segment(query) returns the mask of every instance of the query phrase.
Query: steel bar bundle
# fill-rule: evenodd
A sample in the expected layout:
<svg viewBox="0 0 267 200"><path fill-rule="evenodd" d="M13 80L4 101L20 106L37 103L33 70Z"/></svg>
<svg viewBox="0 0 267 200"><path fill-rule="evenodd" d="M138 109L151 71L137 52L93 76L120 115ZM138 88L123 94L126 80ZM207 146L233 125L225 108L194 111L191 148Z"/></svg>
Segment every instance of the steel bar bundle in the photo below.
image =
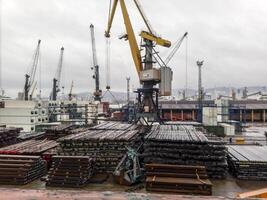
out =
<svg viewBox="0 0 267 200"><path fill-rule="evenodd" d="M0 126L0 147L2 147L12 144L19 142L18 136L19 136L21 129L19 128L1 128Z"/></svg>
<svg viewBox="0 0 267 200"><path fill-rule="evenodd" d="M138 128L138 126L134 124L130 124L117 122L105 122L90 128L92 130L127 130L125 129L130 130L134 130Z"/></svg>
<svg viewBox="0 0 267 200"><path fill-rule="evenodd" d="M214 141L208 140L206 136L201 132L196 130L193 126L165 125L156 125L152 127L150 132L145 136L144 153L143 153L145 163L160 163L164 164L187 165L194 165L205 166L209 177L214 178L225 178L227 172L226 149L225 144L220 141Z"/></svg>
<svg viewBox="0 0 267 200"><path fill-rule="evenodd" d="M62 137L72 134L71 130L75 129L75 125L69 124L64 124L60 125L53 127L47 129L45 133L46 138L48 139L52 139L54 140L59 138Z"/></svg>
<svg viewBox="0 0 267 200"><path fill-rule="evenodd" d="M46 166L45 161L42 160L40 156L30 156L4 155L0 155L0 184L4 184L21 185L26 184L42 176L46 173Z"/></svg>
<svg viewBox="0 0 267 200"><path fill-rule="evenodd" d="M55 141L45 139L43 140L30 140L12 145L6 147L0 148L0 154L11 154L20 155L18 154L27 155L40 155L46 151L55 147L59 144Z"/></svg>
<svg viewBox="0 0 267 200"><path fill-rule="evenodd" d="M208 178L205 167L203 166L190 166L178 165L156 164L145 164L146 176L146 191L165 192L173 192L187 194L191 194L212 195L212 185Z"/></svg>
<svg viewBox="0 0 267 200"><path fill-rule="evenodd" d="M240 179L251 180L267 180L267 150L266 146L260 146L244 145L240 146L234 145L230 145L232 146L227 146L228 148L228 162L230 170L236 177Z"/></svg>
<svg viewBox="0 0 267 200"><path fill-rule="evenodd" d="M48 179L46 183L47 186L62 187L81 187L86 185L89 181L93 173L94 165L94 160L88 156L53 156L52 159L52 166L49 171L48 174Z"/></svg>
<svg viewBox="0 0 267 200"><path fill-rule="evenodd" d="M65 137L58 140L60 142L60 146L62 150L61 154L71 156L69 155L78 156L88 156L92 157L96 159L96 170L100 172L113 172L119 162L124 155L127 151L127 147L132 147L137 146L137 144L140 139L139 130L136 129L131 125L126 124L125 129L121 130L123 125L119 126L117 123L113 123L118 125L117 126L119 130L114 129L110 130L106 126L106 130L102 125L100 129L94 128L90 130Z"/></svg>

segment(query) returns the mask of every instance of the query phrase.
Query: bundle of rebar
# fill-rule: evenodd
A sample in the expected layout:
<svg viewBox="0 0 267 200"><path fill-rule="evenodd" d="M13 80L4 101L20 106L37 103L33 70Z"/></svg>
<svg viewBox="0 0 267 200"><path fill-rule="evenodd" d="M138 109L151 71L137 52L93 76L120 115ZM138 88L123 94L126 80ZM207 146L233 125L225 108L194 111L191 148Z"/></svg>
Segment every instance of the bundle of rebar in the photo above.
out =
<svg viewBox="0 0 267 200"><path fill-rule="evenodd" d="M63 124L61 125L60 125L53 127L48 128L45 133L45 137L48 139L55 140L61 137L62 137L72 134L71 130L75 129L76 126L71 124Z"/></svg>
<svg viewBox="0 0 267 200"><path fill-rule="evenodd" d="M145 164L146 176L146 191L163 192L172 192L186 194L208 195L212 195L212 185L208 178L205 167L203 166L192 166L178 165L156 164Z"/></svg>
<svg viewBox="0 0 267 200"><path fill-rule="evenodd" d="M59 139L60 145L62 150L61 154L69 156L88 156L92 157L96 159L96 170L100 172L113 172L119 162L124 155L127 151L127 147L133 147L138 144L139 138L139 131L135 125L118 125L117 123L113 123L117 125L110 130L110 126L105 127L104 125L92 128L93 129L87 131L78 133ZM105 123L106 125L109 124L110 123ZM114 129L117 127L119 129Z"/></svg>
<svg viewBox="0 0 267 200"><path fill-rule="evenodd" d="M0 148L0 154L6 154L25 155L40 155L46 151L50 149L54 148L59 145L58 144L56 141L44 139L45 140L30 140L12 145L6 147Z"/></svg>
<svg viewBox="0 0 267 200"><path fill-rule="evenodd" d="M88 156L53 156L52 159L52 165L48 173L48 179L46 183L47 186L58 187L81 187L87 185L93 173L94 167L94 160Z"/></svg>
<svg viewBox="0 0 267 200"><path fill-rule="evenodd" d="M8 146L9 145L19 142L18 136L19 136L21 129L19 128L1 128L0 126L0 147Z"/></svg>
<svg viewBox="0 0 267 200"><path fill-rule="evenodd" d="M19 155L21 156L13 155L0 155L0 184L5 184L10 185L8 184L17 185L23 185L29 183L34 180L39 178L45 174L46 172L46 166L45 161L42 160L40 156L25 156Z"/></svg>
<svg viewBox="0 0 267 200"><path fill-rule="evenodd" d="M244 145L240 146L234 145L230 145L232 146L228 146L228 162L230 170L233 174L235 176L240 179L251 180L267 180L267 150L266 146L262 146Z"/></svg>
<svg viewBox="0 0 267 200"><path fill-rule="evenodd" d="M206 136L202 132L197 130L192 126L166 125L156 125L151 128L151 130L145 138L144 151L144 155L143 153L145 163L160 163L164 164L187 165L196 165L205 166L207 170L209 177L214 178L225 178L227 171L226 153L226 149L225 144L221 141L212 141L208 140Z"/></svg>

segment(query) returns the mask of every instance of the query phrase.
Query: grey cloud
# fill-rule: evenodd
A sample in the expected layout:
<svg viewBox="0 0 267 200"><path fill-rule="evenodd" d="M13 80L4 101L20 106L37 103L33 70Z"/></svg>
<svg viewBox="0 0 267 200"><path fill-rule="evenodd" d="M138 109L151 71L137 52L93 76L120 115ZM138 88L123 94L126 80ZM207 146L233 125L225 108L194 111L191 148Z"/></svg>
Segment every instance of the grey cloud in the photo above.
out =
<svg viewBox="0 0 267 200"><path fill-rule="evenodd" d="M141 0L142 5L156 32L165 38L176 41L185 31L189 31L188 48L188 86L196 89L197 81L197 69L195 63L197 59L204 59L203 80L205 87L226 86L266 85L266 64L267 24L265 20L267 16L267 2L263 0L171 0L165 1ZM101 86L105 88L105 39L103 35L106 27L109 1L96 0L2 0L3 4L1 35L2 33L3 85L8 95L15 96L23 87L25 73L29 64L38 39L42 39L42 81L43 93L48 95L56 69L61 45L65 47L64 74L63 83L68 91L72 80L74 80L74 92L92 91L94 82L91 78L92 73L90 69L92 62L89 24L94 22L96 34L98 58L101 72ZM125 31L121 14L119 9L115 17L112 31L111 56L111 85L114 90L124 91L126 86L125 76L131 76L131 81L134 86L138 86L138 79L127 42L118 40L117 36ZM182 88L185 84L185 42L170 64L173 68L174 74L173 88ZM132 2L126 1L129 6L129 11L136 35L145 27ZM168 49L158 48L166 57Z"/></svg>

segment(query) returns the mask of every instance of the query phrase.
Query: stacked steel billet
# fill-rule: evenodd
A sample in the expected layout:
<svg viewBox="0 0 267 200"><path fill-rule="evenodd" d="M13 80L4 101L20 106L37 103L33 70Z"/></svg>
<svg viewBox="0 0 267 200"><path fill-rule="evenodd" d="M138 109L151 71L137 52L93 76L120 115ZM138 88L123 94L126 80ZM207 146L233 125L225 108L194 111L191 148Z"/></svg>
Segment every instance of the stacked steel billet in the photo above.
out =
<svg viewBox="0 0 267 200"><path fill-rule="evenodd" d="M105 122L90 128L92 130L127 130L125 129L130 130L135 130L138 126L134 124L129 124L117 122Z"/></svg>
<svg viewBox="0 0 267 200"><path fill-rule="evenodd" d="M261 180L267 180L267 147L265 146L260 146L244 145L240 146L234 145L232 146L228 146L228 162L230 170L236 177L240 179Z"/></svg>
<svg viewBox="0 0 267 200"><path fill-rule="evenodd" d="M52 161L52 166L49 171L48 174L48 179L46 184L47 186L64 187L81 187L86 185L90 179L93 173L94 166L94 162L93 159L87 156L53 156Z"/></svg>
<svg viewBox="0 0 267 200"><path fill-rule="evenodd" d="M26 156L18 155L20 156L14 155L0 155L0 184L12 184L21 185L26 184L42 176L46 173L46 166L45 161L42 160L40 156Z"/></svg>
<svg viewBox="0 0 267 200"><path fill-rule="evenodd" d="M71 131L72 130L76 127L75 125L67 124L63 124L61 125L60 125L53 127L47 129L45 135L47 139L58 139L58 138L66 136L72 134Z"/></svg>
<svg viewBox="0 0 267 200"><path fill-rule="evenodd" d="M1 148L0 149L0 154L15 154L32 155L40 155L44 152L50 149L54 148L59 145L58 144L56 141L48 140L44 139L46 140L30 140L16 144L9 146Z"/></svg>
<svg viewBox="0 0 267 200"><path fill-rule="evenodd" d="M2 147L12 144L19 142L18 136L19 136L21 129L19 128L1 128L0 126L0 147Z"/></svg>
<svg viewBox="0 0 267 200"><path fill-rule="evenodd" d="M113 172L119 162L123 156L127 151L127 147L137 147L140 140L139 130L134 130L135 125L127 125L125 130L121 130L121 126L117 125L117 128L120 128L119 130L111 129L113 130L105 129L102 125L101 130L93 129L95 130L90 130L65 137L58 140L60 142L60 146L62 150L61 155L73 155L83 156L87 155L96 159L96 170L103 172Z"/></svg>
<svg viewBox="0 0 267 200"><path fill-rule="evenodd" d="M167 192L173 192L189 194L193 194L212 195L212 185L208 178L205 167L203 166L192 166L178 165L156 164L145 164L146 176L146 191Z"/></svg>
<svg viewBox="0 0 267 200"><path fill-rule="evenodd" d="M196 165L205 166L207 170L209 177L216 178L225 178L227 170L226 153L226 149L224 143L219 141L209 141L206 137L202 132L198 131L192 126L164 125L154 125L145 138L144 151L144 157L145 163L161 163L165 164L188 165Z"/></svg>

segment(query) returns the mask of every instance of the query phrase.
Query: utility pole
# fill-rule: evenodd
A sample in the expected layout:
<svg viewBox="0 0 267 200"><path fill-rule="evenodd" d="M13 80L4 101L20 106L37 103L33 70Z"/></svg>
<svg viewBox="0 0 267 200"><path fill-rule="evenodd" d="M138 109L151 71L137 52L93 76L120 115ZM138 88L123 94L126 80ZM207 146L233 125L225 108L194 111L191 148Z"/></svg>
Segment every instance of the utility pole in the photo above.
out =
<svg viewBox="0 0 267 200"><path fill-rule="evenodd" d="M130 99L130 77L126 77L127 83L127 104L129 107Z"/></svg>
<svg viewBox="0 0 267 200"><path fill-rule="evenodd" d="M0 0L0 97L4 95L4 91L2 83L2 77L3 79L2 72L2 0Z"/></svg>
<svg viewBox="0 0 267 200"><path fill-rule="evenodd" d="M197 118L198 122L202 122L202 113L203 101L202 103L203 99L203 95L202 80L202 68L204 61L197 61L196 64L197 62L198 70L198 114Z"/></svg>

